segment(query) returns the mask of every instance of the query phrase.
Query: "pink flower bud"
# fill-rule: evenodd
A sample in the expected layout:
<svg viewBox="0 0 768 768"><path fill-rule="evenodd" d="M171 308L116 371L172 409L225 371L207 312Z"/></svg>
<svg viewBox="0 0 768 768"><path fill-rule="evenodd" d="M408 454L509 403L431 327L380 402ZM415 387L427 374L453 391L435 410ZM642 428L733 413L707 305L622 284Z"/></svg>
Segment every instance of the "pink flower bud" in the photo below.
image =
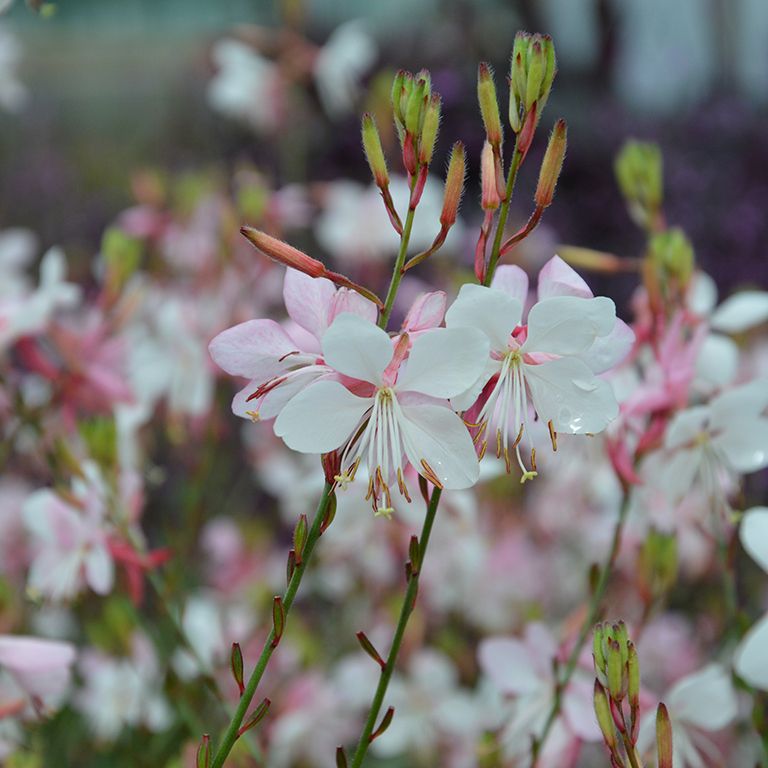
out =
<svg viewBox="0 0 768 768"><path fill-rule="evenodd" d="M482 186L481 205L484 210L494 210L499 207L501 201L498 191L496 176L496 165L492 146L487 139L482 150L481 161L481 182Z"/></svg>
<svg viewBox="0 0 768 768"><path fill-rule="evenodd" d="M562 168L567 140L566 136L567 132L565 121L561 119L557 121L549 142L541 168L537 189L535 195L535 200L538 206L545 208L551 204L558 179Z"/></svg>
<svg viewBox="0 0 768 768"><path fill-rule="evenodd" d="M443 206L440 218L440 222L443 228L448 228L455 223L464 185L465 167L465 156L464 147L461 142L457 142L453 147L446 180Z"/></svg>
<svg viewBox="0 0 768 768"><path fill-rule="evenodd" d="M286 243L248 226L242 226L240 231L253 245L268 257L286 266L291 267L314 278L326 276L326 268L321 262L312 258Z"/></svg>

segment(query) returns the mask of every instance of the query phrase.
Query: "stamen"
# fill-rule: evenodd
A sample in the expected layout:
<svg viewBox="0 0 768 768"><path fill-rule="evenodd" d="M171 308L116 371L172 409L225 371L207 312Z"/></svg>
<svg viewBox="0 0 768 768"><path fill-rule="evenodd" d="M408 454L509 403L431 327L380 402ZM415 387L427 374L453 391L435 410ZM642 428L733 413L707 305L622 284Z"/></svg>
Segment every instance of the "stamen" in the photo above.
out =
<svg viewBox="0 0 768 768"><path fill-rule="evenodd" d="M524 429L524 424L521 424L519 433L516 440L512 447L513 449L517 448L522 438Z"/></svg>
<svg viewBox="0 0 768 768"><path fill-rule="evenodd" d="M391 521L393 512L394 513L395 509L391 507L384 508L377 508L373 516L377 518L382 516L386 517L387 520Z"/></svg>
<svg viewBox="0 0 768 768"><path fill-rule="evenodd" d="M292 355L294 355L301 354L299 350L294 350L285 354L285 355L278 359L278 362L282 362L287 358Z"/></svg>
<svg viewBox="0 0 768 768"><path fill-rule="evenodd" d="M531 460L532 468L534 473L537 473L537 469L535 461L535 454L536 450L534 446L531 451Z"/></svg>
<svg viewBox="0 0 768 768"><path fill-rule="evenodd" d="M506 466L506 470L507 474L510 474L511 469L510 465L510 461L508 449L505 446L504 450L504 454Z"/></svg>
<svg viewBox="0 0 768 768"><path fill-rule="evenodd" d="M553 451L557 451L556 433L553 428L553 422L551 419L548 424Z"/></svg>
<svg viewBox="0 0 768 768"><path fill-rule="evenodd" d="M443 487L442 483L439 480L432 469L423 458L421 462L423 470L422 474L423 474L425 478L438 488L442 489Z"/></svg>
<svg viewBox="0 0 768 768"><path fill-rule="evenodd" d="M334 481L340 485L342 490L346 491L349 483L353 482L354 478L346 469L343 469L340 475L334 476Z"/></svg>
<svg viewBox="0 0 768 768"><path fill-rule="evenodd" d="M398 485L401 495L403 495L408 503L410 503L411 499L408 492L407 487L403 478L401 468L398 468L397 473Z"/></svg>

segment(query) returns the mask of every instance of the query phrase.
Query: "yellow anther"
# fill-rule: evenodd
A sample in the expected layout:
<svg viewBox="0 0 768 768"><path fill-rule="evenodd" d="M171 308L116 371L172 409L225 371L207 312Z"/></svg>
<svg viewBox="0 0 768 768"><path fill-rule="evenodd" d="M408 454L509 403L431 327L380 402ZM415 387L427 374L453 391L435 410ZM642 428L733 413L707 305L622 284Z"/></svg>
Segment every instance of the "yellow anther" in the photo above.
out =
<svg viewBox="0 0 768 768"><path fill-rule="evenodd" d="M252 418L252 422L261 421L258 411L246 411L245 413Z"/></svg>

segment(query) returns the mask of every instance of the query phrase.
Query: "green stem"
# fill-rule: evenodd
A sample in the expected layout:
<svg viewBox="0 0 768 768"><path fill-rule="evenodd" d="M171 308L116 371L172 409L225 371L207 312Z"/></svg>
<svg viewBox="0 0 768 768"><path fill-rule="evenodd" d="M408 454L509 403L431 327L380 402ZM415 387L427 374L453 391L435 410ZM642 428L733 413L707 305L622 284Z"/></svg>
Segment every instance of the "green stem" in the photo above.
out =
<svg viewBox="0 0 768 768"><path fill-rule="evenodd" d="M402 233L399 250L387 295L384 308L381 313L378 326L385 330L391 313L398 288L404 274L404 265L414 219L415 209L411 207L409 198L409 207ZM412 189L415 187L417 175L413 175L411 182Z"/></svg>
<svg viewBox="0 0 768 768"><path fill-rule="evenodd" d="M238 737L238 731L246 714L270 658L276 646L273 642L275 638L274 626L270 631L258 661L241 697L235 713L212 763L212 768L221 768ZM308 534L302 557L302 563L296 567L282 601L284 615L286 620L315 545L321 534L322 525L331 497L332 484L326 483L312 526Z"/></svg>
<svg viewBox="0 0 768 768"><path fill-rule="evenodd" d="M418 590L419 574L423 565L425 553L434 521L442 489L435 488L430 499L419 543L419 566L410 576L398 623L396 627L386 664L381 673L379 683L357 748L352 761L350 768L360 768L370 743L370 738L380 711L387 688L394 670L409 618L413 610Z"/></svg>
<svg viewBox="0 0 768 768"><path fill-rule="evenodd" d="M523 153L518 150L518 141L516 140L515 148L506 186L506 196L500 207L498 223L484 282L483 283L487 288L490 284L500 257L501 246L518 169L523 158Z"/></svg>
<svg viewBox="0 0 768 768"><path fill-rule="evenodd" d="M563 674L559 678L556 685L554 701L543 729L533 748L533 762L531 768L535 768L538 757L554 721L561 708L563 694L569 683L578 663L581 650L588 635L596 623L600 608L616 558L619 552L623 530L629 508L629 492L625 491L615 529L611 548L608 559L602 570L591 600L587 616L582 625L579 635L566 664Z"/></svg>

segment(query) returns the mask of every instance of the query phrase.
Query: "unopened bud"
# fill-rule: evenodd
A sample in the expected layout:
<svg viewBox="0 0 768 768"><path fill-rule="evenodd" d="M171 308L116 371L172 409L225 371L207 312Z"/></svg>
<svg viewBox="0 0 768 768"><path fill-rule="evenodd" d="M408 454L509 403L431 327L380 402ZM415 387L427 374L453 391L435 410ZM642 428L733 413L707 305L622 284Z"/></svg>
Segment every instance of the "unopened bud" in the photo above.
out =
<svg viewBox="0 0 768 768"><path fill-rule="evenodd" d="M663 198L663 166L660 148L653 143L630 140L623 146L616 159L614 168L618 183L627 204L630 215L637 225L647 229L652 228L659 214Z"/></svg>
<svg viewBox="0 0 768 768"><path fill-rule="evenodd" d="M557 121L551 135L541 168L535 199L537 205L543 208L551 204L558 179L561 172L567 143L567 131L565 121L561 119Z"/></svg>
<svg viewBox="0 0 768 768"><path fill-rule="evenodd" d="M540 90L546 69L546 58L540 37L535 35L529 47L529 57L526 75L526 81L525 98L523 102L526 111L530 110L534 101L538 100Z"/></svg>
<svg viewBox="0 0 768 768"><path fill-rule="evenodd" d="M452 226L455 222L464 186L465 166L465 156L464 145L458 141L453 147L446 179L443 205L440 219L441 227L446 228Z"/></svg>
<svg viewBox="0 0 768 768"><path fill-rule="evenodd" d="M492 145L486 140L482 151L481 160L481 185L482 189L481 204L483 210L494 210L499 207L501 202L496 181L496 166L493 149Z"/></svg>
<svg viewBox="0 0 768 768"><path fill-rule="evenodd" d="M641 546L638 556L638 573L641 591L645 600L649 602L662 596L674 585L677 579L678 567L677 539L675 535L661 532L651 527L645 540Z"/></svg>
<svg viewBox="0 0 768 768"><path fill-rule="evenodd" d="M666 707L664 703L660 703L657 711L656 726L658 768L673 768L673 738L671 721Z"/></svg>
<svg viewBox="0 0 768 768"><path fill-rule="evenodd" d="M622 656L620 643L616 640L612 640L609 645L607 663L608 688L611 698L615 701L620 702L624 697L624 670L621 657Z"/></svg>
<svg viewBox="0 0 768 768"><path fill-rule="evenodd" d="M495 146L499 146L503 139L497 96L494 81L487 63L481 63L479 67L478 80L478 95L481 113L488 141Z"/></svg>
<svg viewBox="0 0 768 768"><path fill-rule="evenodd" d="M405 123L406 131L411 135L415 137L420 135L423 115L429 96L429 87L426 79L420 77L414 81L412 90L409 96L405 116Z"/></svg>
<svg viewBox="0 0 768 768"><path fill-rule="evenodd" d="M391 99L394 115L399 127L404 128L405 118L403 106L403 99L405 88L405 84L408 74L401 68L396 75L393 82L391 94Z"/></svg>
<svg viewBox="0 0 768 768"><path fill-rule="evenodd" d="M598 680L595 680L594 691L594 705L598 723L605 742L609 749L613 749L617 743L617 736L611 711L610 704L607 693Z"/></svg>
<svg viewBox="0 0 768 768"><path fill-rule="evenodd" d="M539 110L542 110L548 98L557 69L556 66L556 59L554 46L551 38L547 35L542 35L542 41L546 62L546 66L539 93Z"/></svg>
<svg viewBox="0 0 768 768"><path fill-rule="evenodd" d="M634 644L630 640L627 645L628 649L628 660L627 664L628 672L628 684L627 693L631 707L635 708L639 706L640 680L640 674L638 658Z"/></svg>
<svg viewBox="0 0 768 768"><path fill-rule="evenodd" d="M365 153L377 186L382 189L386 188L389 184L389 178L379 134L373 117L367 112L363 117L362 126L362 134Z"/></svg>
<svg viewBox="0 0 768 768"><path fill-rule="evenodd" d="M197 768L210 768L211 749L210 736L206 733L202 738L198 748L196 759L196 764Z"/></svg>
<svg viewBox="0 0 768 768"><path fill-rule="evenodd" d="M441 99L439 94L435 93L431 96L425 112L419 147L419 164L426 167L431 161L432 156L437 136L440 121Z"/></svg>
<svg viewBox="0 0 768 768"><path fill-rule="evenodd" d="M326 273L326 268L322 263L312 258L290 245L249 226L242 226L240 231L253 245L268 257L284 265L298 270L312 277L323 277Z"/></svg>
<svg viewBox="0 0 768 768"><path fill-rule="evenodd" d="M519 31L516 35L514 42L512 55L510 79L511 87L518 103L524 104L526 100L526 91L528 48L528 43L531 36Z"/></svg>
<svg viewBox="0 0 768 768"><path fill-rule="evenodd" d="M649 256L662 282L667 282L671 279L675 280L678 286L685 287L690 279L695 263L694 249L690 241L681 228L673 228L654 235L649 242Z"/></svg>
<svg viewBox="0 0 768 768"><path fill-rule="evenodd" d="M605 672L606 668L606 662L604 650L604 625L600 623L596 625L593 636L593 655L595 670L596 674L603 684L607 684L607 680Z"/></svg>

